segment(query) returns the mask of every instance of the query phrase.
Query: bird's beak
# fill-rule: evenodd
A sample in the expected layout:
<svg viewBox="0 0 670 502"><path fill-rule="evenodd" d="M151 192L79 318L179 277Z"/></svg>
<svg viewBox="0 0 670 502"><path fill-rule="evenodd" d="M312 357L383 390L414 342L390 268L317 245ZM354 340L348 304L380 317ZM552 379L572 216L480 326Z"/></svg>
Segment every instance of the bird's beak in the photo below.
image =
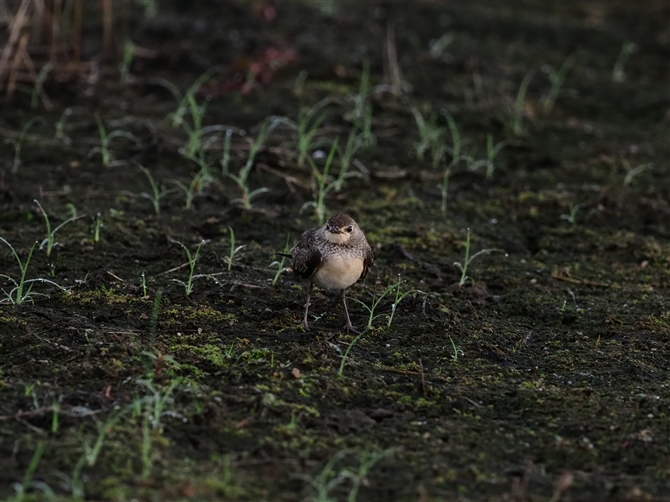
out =
<svg viewBox="0 0 670 502"><path fill-rule="evenodd" d="M335 226L332 226L330 229L331 233L338 234L338 233L342 233L339 227Z"/></svg>

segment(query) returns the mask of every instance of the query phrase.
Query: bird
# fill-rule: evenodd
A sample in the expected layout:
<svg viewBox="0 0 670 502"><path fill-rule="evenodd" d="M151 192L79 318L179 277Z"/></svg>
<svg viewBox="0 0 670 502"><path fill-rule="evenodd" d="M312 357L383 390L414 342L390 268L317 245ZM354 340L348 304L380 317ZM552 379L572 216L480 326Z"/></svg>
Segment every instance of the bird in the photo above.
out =
<svg viewBox="0 0 670 502"><path fill-rule="evenodd" d="M297 241L291 252L293 274L302 279L308 279L310 283L306 300L303 322L305 329L309 331L308 315L311 293L314 285L324 289L340 291L346 316L346 324L344 328L349 332L357 333L351 322L346 302L345 289L366 276L374 260L374 254L363 232L354 219L344 213L336 213L329 218L324 225L306 230Z"/></svg>

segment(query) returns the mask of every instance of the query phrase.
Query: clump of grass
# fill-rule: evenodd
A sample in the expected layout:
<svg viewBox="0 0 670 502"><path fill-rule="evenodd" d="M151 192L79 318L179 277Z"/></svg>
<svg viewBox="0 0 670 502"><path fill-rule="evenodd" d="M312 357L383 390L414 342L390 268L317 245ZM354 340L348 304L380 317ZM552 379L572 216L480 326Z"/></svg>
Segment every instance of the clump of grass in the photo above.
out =
<svg viewBox="0 0 670 502"><path fill-rule="evenodd" d="M613 67L612 74L612 80L615 82L622 82L625 80L625 76L624 67L630 55L637 52L638 48L637 44L628 41L624 41L617 59Z"/></svg>
<svg viewBox="0 0 670 502"><path fill-rule="evenodd" d="M230 236L229 243L229 255L223 259L228 264L228 269L230 272L232 265L233 261L238 252L242 250L246 245L235 246L236 242L235 241L235 235L233 229L229 225L229 232Z"/></svg>
<svg viewBox="0 0 670 502"><path fill-rule="evenodd" d="M48 215L39 201L35 199L34 201L38 206L45 220L47 232L46 238L40 243L39 249L42 249L46 244L46 253L49 257L56 242L55 241L55 235L57 231L67 224L80 218L84 217L84 215L78 217L76 214L70 218L66 220L52 230L50 220Z"/></svg>
<svg viewBox="0 0 670 502"><path fill-rule="evenodd" d="M325 196L333 189L337 187L335 182L329 173L334 156L335 151L337 150L338 140L336 139L333 144L324 164L323 170L320 170L312 158L308 156L308 160L312 168L312 172L316 183L316 189L313 195L314 200L302 205L301 212L308 207L314 207L319 226L324 223L327 210L325 206Z"/></svg>
<svg viewBox="0 0 670 502"><path fill-rule="evenodd" d="M31 118L22 129L18 139L8 138L4 141L14 145L14 158L11 171L16 174L22 164L21 156L23 145L27 137L28 131L32 128L35 123L40 122L46 125L47 123L43 117L39 116Z"/></svg>
<svg viewBox="0 0 670 502"><path fill-rule="evenodd" d="M90 150L87 157L90 159L97 153L100 153L103 165L110 166L114 164L112 155L109 148L111 142L114 138L121 137L125 138L134 142L137 146L141 146L141 141L130 132L123 130L114 130L108 134L104 124L99 114L95 113L95 118L98 128L101 145Z"/></svg>
<svg viewBox="0 0 670 502"><path fill-rule="evenodd" d="M543 66L543 70L547 72L551 83L551 87L546 97L542 101L542 105L544 113L550 113L560 92L566 77L569 71L572 67L574 65L575 59L574 55L570 55L564 62L559 70L557 71L552 67L548 65Z"/></svg>
<svg viewBox="0 0 670 502"><path fill-rule="evenodd" d="M477 257L485 254L489 254L493 252L500 252L504 253L504 251L499 249L483 249L474 254L475 255L470 256L470 229L467 230L465 257L463 263L458 262L454 262L454 266L461 270L461 275L458 286L462 287L467 281L469 278L474 284L474 282L467 274L467 270L471 262Z"/></svg>

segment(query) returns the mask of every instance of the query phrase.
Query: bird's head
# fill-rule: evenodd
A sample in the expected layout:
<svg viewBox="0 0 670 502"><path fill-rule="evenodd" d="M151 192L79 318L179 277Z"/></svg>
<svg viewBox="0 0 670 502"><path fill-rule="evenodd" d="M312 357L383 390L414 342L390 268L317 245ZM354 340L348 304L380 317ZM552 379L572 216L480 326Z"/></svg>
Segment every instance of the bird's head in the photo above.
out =
<svg viewBox="0 0 670 502"><path fill-rule="evenodd" d="M341 213L337 213L329 218L322 228L325 234L325 238L329 241L336 244L346 244L361 231L355 221L350 217Z"/></svg>

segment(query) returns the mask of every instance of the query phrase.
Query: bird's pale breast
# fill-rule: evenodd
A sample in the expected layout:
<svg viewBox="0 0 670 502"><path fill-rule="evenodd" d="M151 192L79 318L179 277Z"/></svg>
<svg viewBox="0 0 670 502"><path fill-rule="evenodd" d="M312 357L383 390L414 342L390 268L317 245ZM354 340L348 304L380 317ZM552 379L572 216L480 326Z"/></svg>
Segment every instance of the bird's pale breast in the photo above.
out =
<svg viewBox="0 0 670 502"><path fill-rule="evenodd" d="M353 255L346 253L328 255L311 280L319 287L326 289L344 289L355 283L361 276L364 266L362 257Z"/></svg>

